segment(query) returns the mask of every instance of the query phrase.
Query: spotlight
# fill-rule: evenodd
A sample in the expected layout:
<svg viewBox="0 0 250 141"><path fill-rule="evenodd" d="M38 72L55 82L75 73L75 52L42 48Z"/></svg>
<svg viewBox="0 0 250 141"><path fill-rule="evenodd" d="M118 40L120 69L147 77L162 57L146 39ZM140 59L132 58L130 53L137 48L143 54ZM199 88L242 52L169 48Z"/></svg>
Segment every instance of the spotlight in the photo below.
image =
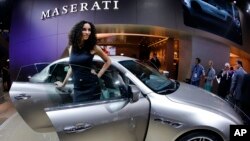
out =
<svg viewBox="0 0 250 141"><path fill-rule="evenodd" d="M248 4L248 6L246 12L249 13L250 13L250 4Z"/></svg>
<svg viewBox="0 0 250 141"><path fill-rule="evenodd" d="M238 1L234 0L233 3L236 4L237 2Z"/></svg>

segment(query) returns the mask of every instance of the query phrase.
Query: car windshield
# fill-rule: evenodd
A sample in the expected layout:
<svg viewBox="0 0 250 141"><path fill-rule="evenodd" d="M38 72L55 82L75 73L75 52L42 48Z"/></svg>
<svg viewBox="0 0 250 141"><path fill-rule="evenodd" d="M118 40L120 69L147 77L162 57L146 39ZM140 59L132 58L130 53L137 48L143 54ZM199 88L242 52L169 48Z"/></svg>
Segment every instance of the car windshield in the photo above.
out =
<svg viewBox="0 0 250 141"><path fill-rule="evenodd" d="M144 63L137 60L127 60L125 61L120 61L119 63L127 69L132 73L146 85L152 90L157 93L162 94L166 94L171 92L169 91L173 92L173 89L177 89L175 85L177 84L173 81L167 78L156 70L148 65Z"/></svg>

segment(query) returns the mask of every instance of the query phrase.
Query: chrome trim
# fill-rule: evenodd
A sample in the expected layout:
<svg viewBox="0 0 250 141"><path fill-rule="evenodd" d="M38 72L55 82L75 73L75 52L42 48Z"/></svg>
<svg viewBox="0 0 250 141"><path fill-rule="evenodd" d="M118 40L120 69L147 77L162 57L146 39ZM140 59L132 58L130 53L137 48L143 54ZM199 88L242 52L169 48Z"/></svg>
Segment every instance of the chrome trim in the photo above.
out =
<svg viewBox="0 0 250 141"><path fill-rule="evenodd" d="M60 105L56 107L51 107L43 109L47 112L60 110L64 110L74 108L85 107L94 105L98 105L110 103L125 101L128 101L129 103L129 98L123 98L121 99L116 99L112 100L112 99L107 100L103 100L93 101L95 102L91 101L90 101L86 103L77 103L73 104L75 103L71 104L71 103L66 105L64 104L65 105Z"/></svg>
<svg viewBox="0 0 250 141"><path fill-rule="evenodd" d="M31 96L30 95L22 94L17 95L19 96L15 96L13 97L17 100L26 100L31 98Z"/></svg>
<svg viewBox="0 0 250 141"><path fill-rule="evenodd" d="M64 130L64 132L69 134L70 133L78 133L83 132L87 130L92 128L94 126L92 124L86 123L77 123L77 124L72 126L68 126L64 127L63 132Z"/></svg>
<svg viewBox="0 0 250 141"><path fill-rule="evenodd" d="M182 123L167 119L161 118L155 118L154 121L157 121L163 124L166 124L171 126L175 128L179 128L182 127L183 124Z"/></svg>

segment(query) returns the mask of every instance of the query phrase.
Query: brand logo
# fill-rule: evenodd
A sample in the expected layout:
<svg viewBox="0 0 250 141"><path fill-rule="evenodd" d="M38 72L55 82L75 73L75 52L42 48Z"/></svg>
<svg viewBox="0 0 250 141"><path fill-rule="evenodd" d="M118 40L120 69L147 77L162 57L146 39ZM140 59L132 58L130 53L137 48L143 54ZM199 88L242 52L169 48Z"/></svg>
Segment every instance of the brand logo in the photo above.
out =
<svg viewBox="0 0 250 141"><path fill-rule="evenodd" d="M110 10L117 10L119 9L118 5L119 1L118 0L110 1L112 0L107 0L105 1L94 1L90 3L84 2L80 3L76 3L68 5L65 5L61 7L60 8L56 7L53 9L49 9L41 12L41 20L45 20L49 18L56 17L61 15L65 15L66 14L79 12L92 11Z"/></svg>
<svg viewBox="0 0 250 141"><path fill-rule="evenodd" d="M230 141L247 141L248 138L249 140L250 134L250 126L248 125L230 125Z"/></svg>

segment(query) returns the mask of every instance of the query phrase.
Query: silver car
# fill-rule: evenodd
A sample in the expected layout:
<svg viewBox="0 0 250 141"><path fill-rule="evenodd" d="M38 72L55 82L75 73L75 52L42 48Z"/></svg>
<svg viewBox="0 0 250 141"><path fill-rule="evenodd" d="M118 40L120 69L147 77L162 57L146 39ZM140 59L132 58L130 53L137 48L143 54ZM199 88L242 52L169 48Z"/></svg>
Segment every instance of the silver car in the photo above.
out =
<svg viewBox="0 0 250 141"><path fill-rule="evenodd" d="M54 82L63 80L69 67L68 58L58 60L50 64L39 72L35 74L37 66L32 69L28 69L30 66L23 67L19 73L17 81L13 82L10 92L11 99L19 113L27 124L34 130L38 132L47 132L56 131L61 141L78 141L82 140L91 141L173 141L194 141L198 140L211 141L229 141L229 131L230 125L238 125L243 124L241 119L230 106L228 103L215 95L197 87L184 83L169 79L144 63L132 58L121 56L111 56L112 64L99 81L102 92L99 99L77 103L72 103L73 86L71 77L65 88L61 89L56 88ZM95 56L92 69L99 70L103 63L101 58Z"/></svg>

